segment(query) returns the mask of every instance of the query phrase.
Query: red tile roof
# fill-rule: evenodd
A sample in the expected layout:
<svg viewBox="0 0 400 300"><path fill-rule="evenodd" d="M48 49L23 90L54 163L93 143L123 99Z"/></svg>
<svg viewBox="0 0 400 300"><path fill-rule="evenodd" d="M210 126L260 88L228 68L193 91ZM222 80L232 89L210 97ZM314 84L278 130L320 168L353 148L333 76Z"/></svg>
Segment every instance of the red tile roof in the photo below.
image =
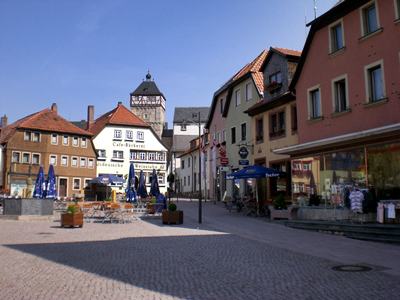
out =
<svg viewBox="0 0 400 300"><path fill-rule="evenodd" d="M50 109L45 109L35 113L18 120L2 129L0 139L0 143L6 143L11 137L17 129L26 129L42 131L50 132L67 133L79 135L89 136L93 135L91 133L76 126L71 123L57 114L57 112Z"/></svg>
<svg viewBox="0 0 400 300"><path fill-rule="evenodd" d="M96 119L94 123L89 127L89 131L95 135L101 132L106 125L123 125L127 126L146 127L151 127L149 125L133 113L127 108L123 104L118 104L118 106L112 110L104 114L100 117Z"/></svg>
<svg viewBox="0 0 400 300"><path fill-rule="evenodd" d="M300 57L302 52L301 51L293 50L285 48L274 47L271 49L274 49L279 52L283 54L284 55L295 56Z"/></svg>

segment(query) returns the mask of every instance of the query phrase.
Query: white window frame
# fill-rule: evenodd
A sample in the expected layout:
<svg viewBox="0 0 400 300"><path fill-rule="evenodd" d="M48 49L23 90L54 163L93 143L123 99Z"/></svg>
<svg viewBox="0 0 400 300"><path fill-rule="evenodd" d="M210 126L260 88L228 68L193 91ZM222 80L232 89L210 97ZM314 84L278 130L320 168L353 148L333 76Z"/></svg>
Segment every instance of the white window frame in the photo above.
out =
<svg viewBox="0 0 400 300"><path fill-rule="evenodd" d="M344 74L332 79L331 84L332 97L333 113L338 113L346 111L348 111L350 107L349 103L348 84L349 83L347 74ZM341 80L345 80L345 87L346 105L346 110L336 111L336 91L335 86L336 82L341 81Z"/></svg>
<svg viewBox="0 0 400 300"><path fill-rule="evenodd" d="M386 91L385 76L384 67L384 63L383 59L376 61L368 65L364 66L364 75L365 85L366 99L366 103L375 103L379 102L387 97ZM369 70L377 66L378 66L379 64L382 70L382 74L383 94L383 98L380 99L376 99L376 101L372 101L372 98L370 94L370 89L371 91L370 85L369 74Z"/></svg>
<svg viewBox="0 0 400 300"><path fill-rule="evenodd" d="M140 152L139 153L139 157L141 161L146 161L148 156L147 157L147 152L142 151ZM142 158L142 153L143 155L144 158Z"/></svg>
<svg viewBox="0 0 400 300"><path fill-rule="evenodd" d="M79 164L79 158L76 156L72 156L71 159L71 167L76 168L78 168ZM76 159L76 165L73 164L74 159Z"/></svg>
<svg viewBox="0 0 400 300"><path fill-rule="evenodd" d="M64 146L68 146L69 144L69 140L70 140L68 135L63 135L62 138L62 143ZM66 139L67 142L65 144L65 137Z"/></svg>
<svg viewBox="0 0 400 300"><path fill-rule="evenodd" d="M248 133L247 127L247 123L245 122L243 123L241 123L240 128L240 141L242 141L242 142L247 140L247 131ZM243 137L243 124L245 129L245 131L244 129L245 133L244 140Z"/></svg>
<svg viewBox="0 0 400 300"><path fill-rule="evenodd" d="M334 53L340 50L345 48L345 41L344 26L343 19L341 19L333 23L329 26L329 45L330 53ZM338 25L340 24L341 25L342 31L342 40L343 44L342 48L340 48L334 49L332 31L332 29Z"/></svg>
<svg viewBox="0 0 400 300"><path fill-rule="evenodd" d="M32 132L31 140L32 142L36 142L40 143L41 141L41 136L40 132ZM34 140L35 135L38 135L38 140L36 140L38 141Z"/></svg>
<svg viewBox="0 0 400 300"><path fill-rule="evenodd" d="M55 157L55 164L54 162L53 166L57 166L57 155L55 154L50 154L49 157L49 165L53 164L51 162L51 158L54 157Z"/></svg>
<svg viewBox="0 0 400 300"><path fill-rule="evenodd" d="M54 133L51 133L50 138L51 136L51 144L54 145L58 145L58 134ZM53 139L55 136L55 141L53 141Z"/></svg>
<svg viewBox="0 0 400 300"><path fill-rule="evenodd" d="M68 167L69 156L67 155L61 155L60 164L60 166L67 167ZM63 164L63 158L66 158L66 164Z"/></svg>
<svg viewBox="0 0 400 300"><path fill-rule="evenodd" d="M80 145L81 143L81 148L87 148L88 140L86 137L81 137L81 141Z"/></svg>
<svg viewBox="0 0 400 300"><path fill-rule="evenodd" d="M24 131L24 141L31 141L32 139L32 132L30 131Z"/></svg>
<svg viewBox="0 0 400 300"><path fill-rule="evenodd" d="M86 184L87 180L89 182L93 179L91 178L84 178L84 187L82 188L86 188L88 186L90 186Z"/></svg>
<svg viewBox="0 0 400 300"><path fill-rule="evenodd" d="M90 169L94 169L95 166L95 162L94 158L88 158L87 163L88 168ZM92 166L90 166L90 162L92 162Z"/></svg>
<svg viewBox="0 0 400 300"><path fill-rule="evenodd" d="M320 85L321 84L319 84L307 89L307 98L308 106L307 104L308 110L308 118L309 120L313 120L321 118L323 116L322 103L322 91ZM319 91L320 100L319 98L320 106L320 115L316 117L313 117L312 114L311 96L311 92L312 92L316 90L320 90Z"/></svg>
<svg viewBox="0 0 400 300"><path fill-rule="evenodd" d="M73 136L72 139L72 146L75 147L79 147L79 137ZM75 146L75 139L77 142Z"/></svg>
<svg viewBox="0 0 400 300"><path fill-rule="evenodd" d="M124 159L124 151L122 150L113 150L112 160L114 160L123 161ZM117 153L122 153L122 157L118 157L114 155Z"/></svg>
<svg viewBox="0 0 400 300"><path fill-rule="evenodd" d="M82 168L86 168L87 166L87 158L85 157L80 157L79 160L79 167ZM84 161L84 165L82 167L82 161Z"/></svg>
<svg viewBox="0 0 400 300"><path fill-rule="evenodd" d="M98 149L97 152L99 161L100 160L105 160L106 158L107 153L106 149ZM102 153L103 151L105 155L104 156L100 156L101 151Z"/></svg>
<svg viewBox="0 0 400 300"><path fill-rule="evenodd" d="M222 130L222 142L226 142L226 131L225 130L226 129Z"/></svg>
<svg viewBox="0 0 400 300"><path fill-rule="evenodd" d="M144 131L137 131L137 141L144 141Z"/></svg>
<svg viewBox="0 0 400 300"><path fill-rule="evenodd" d="M126 130L125 135L125 139L129 141L133 141L133 137L134 133L133 135L133 130Z"/></svg>
<svg viewBox="0 0 400 300"><path fill-rule="evenodd" d="M234 92L235 101L235 105L236 107L240 106L241 102L241 100L240 89L236 89Z"/></svg>
<svg viewBox="0 0 400 300"><path fill-rule="evenodd" d="M361 31L362 37L368 36L379 30L381 28L379 14L379 9L376 0L372 0L359 8L360 14L361 27ZM372 5L373 4L375 5L377 22L377 28L376 30L371 32L367 32L365 26L364 12L365 8L366 8Z"/></svg>
<svg viewBox="0 0 400 300"><path fill-rule="evenodd" d="M400 0L394 0L395 16L395 21L398 21L400 18Z"/></svg>
<svg viewBox="0 0 400 300"><path fill-rule="evenodd" d="M56 185L57 187L57 193L59 196L60 192L60 183L61 179L66 179L66 195L68 195L69 187L69 178L67 177L58 177L58 182L57 180L58 184Z"/></svg>
<svg viewBox="0 0 400 300"><path fill-rule="evenodd" d="M41 154L39 153L32 153L31 160L32 164L35 165L40 165L41 161ZM36 155L38 156L38 163L34 163L33 160L33 156Z"/></svg>
<svg viewBox="0 0 400 300"><path fill-rule="evenodd" d="M246 82L245 89L245 95L246 101L248 101L252 100L253 96L252 98L252 84L253 83L249 82L247 84Z"/></svg>
<svg viewBox="0 0 400 300"><path fill-rule="evenodd" d="M30 164L31 162L31 153L27 152L22 152L21 158L21 162L24 164ZM28 162L24 162L24 155L27 154L28 154Z"/></svg>
<svg viewBox="0 0 400 300"><path fill-rule="evenodd" d="M81 178L79 178L73 177L72 184L72 190L76 191L81 190ZM79 180L79 187L77 190L75 187L75 180Z"/></svg>
<svg viewBox="0 0 400 300"><path fill-rule="evenodd" d="M122 140L122 130L120 129L114 129L113 139L116 140Z"/></svg>

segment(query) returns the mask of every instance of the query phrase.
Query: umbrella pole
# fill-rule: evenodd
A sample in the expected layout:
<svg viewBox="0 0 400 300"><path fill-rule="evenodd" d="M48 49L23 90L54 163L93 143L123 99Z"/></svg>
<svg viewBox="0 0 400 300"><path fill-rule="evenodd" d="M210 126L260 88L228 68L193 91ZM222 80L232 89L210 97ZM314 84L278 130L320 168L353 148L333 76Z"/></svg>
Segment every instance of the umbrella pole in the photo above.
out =
<svg viewBox="0 0 400 300"><path fill-rule="evenodd" d="M259 200L258 189L258 185L257 178L255 179L256 183L255 185L256 191L256 196L257 212L257 216L259 216Z"/></svg>

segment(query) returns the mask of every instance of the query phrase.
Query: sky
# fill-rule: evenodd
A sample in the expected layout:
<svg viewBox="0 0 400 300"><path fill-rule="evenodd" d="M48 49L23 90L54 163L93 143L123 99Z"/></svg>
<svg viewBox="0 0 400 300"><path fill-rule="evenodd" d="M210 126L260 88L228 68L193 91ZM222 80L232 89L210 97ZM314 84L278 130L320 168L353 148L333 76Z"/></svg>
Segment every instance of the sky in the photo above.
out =
<svg viewBox="0 0 400 300"><path fill-rule="evenodd" d="M263 50L273 46L298 50L302 50L308 31L304 24L314 18L314 0L107 0L0 0L0 116L7 114L9 123L57 103L59 113L67 120L86 120L87 105L95 105L95 118L114 108L119 100L129 108L129 95L142 81L149 70L167 101L167 120L171 128L175 107L196 106L210 106L213 93L238 70L253 59ZM335 4L338 0L317 0L317 15L321 15Z"/></svg>

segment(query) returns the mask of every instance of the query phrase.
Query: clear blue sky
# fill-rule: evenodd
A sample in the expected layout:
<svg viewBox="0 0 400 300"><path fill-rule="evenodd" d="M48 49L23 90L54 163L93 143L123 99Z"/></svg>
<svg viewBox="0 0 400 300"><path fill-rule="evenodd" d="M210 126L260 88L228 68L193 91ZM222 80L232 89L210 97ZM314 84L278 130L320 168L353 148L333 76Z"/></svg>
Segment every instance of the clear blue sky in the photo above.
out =
<svg viewBox="0 0 400 300"><path fill-rule="evenodd" d="M149 68L158 86L167 98L167 117L171 127L174 106L209 106L214 92L231 76L246 63L250 61L264 49L273 46L302 50L306 36L305 21L313 20L313 0L150 0L146 1L126 0L70 0L66 1L42 0L0 0L0 115L7 114L10 122L49 106L56 101L61 115L70 120L86 119L87 104L95 105L95 117L113 108L119 100L129 107L129 95L140 83ZM334 5L337 0L317 0L318 16Z"/></svg>

